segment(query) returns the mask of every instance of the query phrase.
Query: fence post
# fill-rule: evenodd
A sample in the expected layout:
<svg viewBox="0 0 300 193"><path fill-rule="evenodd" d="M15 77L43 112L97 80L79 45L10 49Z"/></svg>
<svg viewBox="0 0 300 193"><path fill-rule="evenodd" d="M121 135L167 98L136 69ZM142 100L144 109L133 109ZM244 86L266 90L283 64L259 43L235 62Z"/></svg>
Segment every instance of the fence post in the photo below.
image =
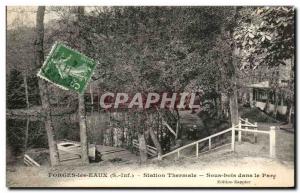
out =
<svg viewBox="0 0 300 193"><path fill-rule="evenodd" d="M158 160L162 160L162 158L160 154L158 154Z"/></svg>
<svg viewBox="0 0 300 193"><path fill-rule="evenodd" d="M198 159L199 155L199 145L200 144L196 143L196 156Z"/></svg>
<svg viewBox="0 0 300 193"><path fill-rule="evenodd" d="M249 121L248 122L248 118L245 118L245 125L247 125ZM247 137L247 139L249 135L247 131L245 134ZM250 128L246 127L244 128L247 130Z"/></svg>
<svg viewBox="0 0 300 193"><path fill-rule="evenodd" d="M180 157L180 151L178 149L177 156L178 160Z"/></svg>
<svg viewBox="0 0 300 193"><path fill-rule="evenodd" d="M232 151L235 151L235 129L233 125L232 128L232 135L231 148Z"/></svg>
<svg viewBox="0 0 300 193"><path fill-rule="evenodd" d="M238 132L238 142L241 143L242 141L242 132L240 129ZM239 120L238 128L241 129L242 128L241 125L241 120Z"/></svg>
<svg viewBox="0 0 300 193"><path fill-rule="evenodd" d="M254 143L257 143L258 139L257 141L257 133L255 131L254 136ZM253 123L255 124L254 130L257 131L258 130L257 126L257 122Z"/></svg>
<svg viewBox="0 0 300 193"><path fill-rule="evenodd" d="M208 139L209 145L209 150L211 150L211 138Z"/></svg>
<svg viewBox="0 0 300 193"><path fill-rule="evenodd" d="M271 126L270 129L270 156L271 158L275 158L276 156L276 145L275 147L276 143L276 139L275 126Z"/></svg>

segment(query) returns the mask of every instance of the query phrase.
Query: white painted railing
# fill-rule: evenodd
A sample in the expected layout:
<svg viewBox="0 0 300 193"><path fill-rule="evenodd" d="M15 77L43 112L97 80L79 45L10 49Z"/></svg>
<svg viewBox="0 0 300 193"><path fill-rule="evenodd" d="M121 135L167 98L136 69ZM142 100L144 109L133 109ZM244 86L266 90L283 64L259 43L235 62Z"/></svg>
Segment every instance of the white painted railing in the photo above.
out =
<svg viewBox="0 0 300 193"><path fill-rule="evenodd" d="M208 141L208 149L211 150L212 148L212 143L211 145L212 138L219 136L228 132L231 132L231 150L235 152L235 134L237 130L238 132L238 141L242 143L242 132L247 132L254 133L255 141L256 143L257 141L257 134L268 134L270 139L270 154L269 154L271 158L275 158L276 154L275 146L276 140L275 127L271 126L269 131L258 130L257 123L253 123L255 124L249 122L248 119L244 119L240 118L239 120L239 124L235 125L230 128L217 133L204 138L186 145L185 145L174 150L161 156L158 156L159 161L160 160L168 156L175 154L177 154L177 158L180 158L181 154L180 156L181 151L189 147L194 146L196 147L196 152L195 152L197 159L199 156L199 143L206 141Z"/></svg>
<svg viewBox="0 0 300 193"><path fill-rule="evenodd" d="M254 124L250 122L249 122L247 118L243 119L244 118L239 118L239 125L241 125L241 127L248 131L248 129L251 129L257 131L258 129L257 130L258 126L257 128L257 122L254 123ZM242 140L242 136L241 138L242 131L239 131L238 134L238 141L241 142ZM254 132L254 143L257 143L257 133L259 132Z"/></svg>
<svg viewBox="0 0 300 193"><path fill-rule="evenodd" d="M226 133L232 131L232 128L231 128L224 130L215 134L209 136L199 140L186 145L178 148L175 150L163 155L157 158L160 159L161 159L170 155L177 153L177 158L181 157L180 156L180 151L187 148L188 147L194 146L195 144L196 148L196 157L199 157L199 143L203 142L207 140L208 140L209 148L210 150L211 148L211 142L212 138L213 138Z"/></svg>
<svg viewBox="0 0 300 193"><path fill-rule="evenodd" d="M28 166L35 166L40 167L40 164L39 164L28 155L26 153L24 156L24 164Z"/></svg>
<svg viewBox="0 0 300 193"><path fill-rule="evenodd" d="M241 144L242 140L241 136L242 132L247 132L254 133L255 143L257 142L257 134L265 134L269 135L269 147L270 145L269 151L269 155L271 158L275 158L276 156L276 128L275 126L271 126L269 131L265 130L258 130L257 124L256 122L253 124L248 121L248 119L244 119L240 118L239 121L238 128L235 128L235 130L239 132L239 135L238 140ZM249 129L249 127L252 128L254 129ZM242 123L243 122L245 123Z"/></svg>

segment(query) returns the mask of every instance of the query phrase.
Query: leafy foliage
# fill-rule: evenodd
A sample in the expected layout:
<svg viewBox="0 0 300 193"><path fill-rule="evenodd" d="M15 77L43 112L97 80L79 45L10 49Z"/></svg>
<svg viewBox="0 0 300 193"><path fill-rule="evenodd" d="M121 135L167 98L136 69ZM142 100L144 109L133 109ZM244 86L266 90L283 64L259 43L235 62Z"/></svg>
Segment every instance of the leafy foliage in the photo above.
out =
<svg viewBox="0 0 300 193"><path fill-rule="evenodd" d="M294 7L259 7L255 8L251 7L252 8L245 9L240 12L241 16L240 23L236 28L234 37L238 46L241 50L242 62L241 68L244 69L255 68L259 65L277 66L281 64L285 65L287 59L291 59L293 57L295 48L294 41Z"/></svg>

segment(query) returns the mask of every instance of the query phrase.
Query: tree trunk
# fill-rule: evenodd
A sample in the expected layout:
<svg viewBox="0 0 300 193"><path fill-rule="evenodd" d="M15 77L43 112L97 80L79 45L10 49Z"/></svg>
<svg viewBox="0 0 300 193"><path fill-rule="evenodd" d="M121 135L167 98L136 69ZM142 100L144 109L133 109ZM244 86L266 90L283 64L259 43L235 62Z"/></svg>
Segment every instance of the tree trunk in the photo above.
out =
<svg viewBox="0 0 300 193"><path fill-rule="evenodd" d="M233 42L231 44L232 51L231 52L231 60L229 63L229 77L231 81L232 90L229 96L229 103L230 109L231 123L235 125L238 124L239 120L238 105L238 97L236 81L237 74L236 73L237 57L236 56L238 51L235 43ZM236 7L234 7L235 11L233 19L233 23L235 24L238 16L238 8ZM231 26L230 29L230 37L232 41L234 40L234 37L233 32L234 34L233 28L235 27Z"/></svg>
<svg viewBox="0 0 300 193"><path fill-rule="evenodd" d="M288 124L293 124L292 121L292 109L293 111L292 106L292 104L289 100L287 104L287 105L286 120Z"/></svg>
<svg viewBox="0 0 300 193"><path fill-rule="evenodd" d="M223 114L222 107L221 103L222 103L221 99L221 95L218 95L216 98L216 103L217 117L219 119L223 119Z"/></svg>
<svg viewBox="0 0 300 193"><path fill-rule="evenodd" d="M24 142L25 140L24 145L24 155L26 153L28 144L29 128L30 119L28 118L27 117L26 123L25 138Z"/></svg>
<svg viewBox="0 0 300 193"><path fill-rule="evenodd" d="M278 92L280 92L275 90L274 97L275 101L275 105L273 113L274 117L277 118L278 104L279 102L278 97L279 99L278 94Z"/></svg>
<svg viewBox="0 0 300 193"><path fill-rule="evenodd" d="M30 108L28 93L28 89L27 78L26 74L23 74L23 79L25 91L26 106L28 110ZM27 150L28 142L28 136L30 119L28 117L26 120L25 140L24 141L24 155Z"/></svg>
<svg viewBox="0 0 300 193"><path fill-rule="evenodd" d="M179 120L177 120L176 123L176 128L175 132L176 132L175 140L177 140L179 137Z"/></svg>
<svg viewBox="0 0 300 193"><path fill-rule="evenodd" d="M84 95L79 94L78 97L79 104L78 111L79 116L80 132L81 150L81 159L83 164L87 164L89 163L88 154L88 147L87 132L86 119L85 112L84 99Z"/></svg>
<svg viewBox="0 0 300 193"><path fill-rule="evenodd" d="M86 118L85 103L84 94L78 94L78 109L79 121L80 131L81 151L81 156L82 162L83 164L87 164L89 163L88 154L88 143ZM84 47L80 47L79 45L80 45L79 41L81 37L81 32L80 25L82 17L84 14L84 7L82 6L78 6L77 8L76 17L77 15L76 20L74 24L75 28L75 38L77 39L73 39L73 42L75 46L78 50L84 50Z"/></svg>
<svg viewBox="0 0 300 193"><path fill-rule="evenodd" d="M95 143L96 143L95 138L96 133L95 128L95 123L94 108L94 102L93 98L94 100L93 91L93 85L94 84L90 83L90 90L91 106L91 129L93 132L91 136L92 138L92 142Z"/></svg>
<svg viewBox="0 0 300 193"><path fill-rule="evenodd" d="M41 79L38 79L39 88L42 105L42 108L46 115L45 122L45 128L47 133L50 156L51 167L59 164L59 157L56 140L55 139L54 129L52 125L51 116L51 111L48 93L47 82ZM39 6L37 12L36 25L36 29L35 52L35 57L36 65L37 67L41 67L43 63L44 59L43 45L44 35L44 19L45 7L43 6Z"/></svg>
<svg viewBox="0 0 300 193"><path fill-rule="evenodd" d="M175 140L180 139L181 136L180 133L181 135L180 130L181 130L180 125L180 117L178 109L175 109L176 115L176 120L177 118L176 123L176 133Z"/></svg>
<svg viewBox="0 0 300 193"><path fill-rule="evenodd" d="M26 106L28 110L30 106L29 102L28 91L27 77L26 74L23 74L23 80L24 84L25 92Z"/></svg>
<svg viewBox="0 0 300 193"><path fill-rule="evenodd" d="M149 130L150 136L156 148L158 153L158 157L160 157L162 154L162 149L160 144L154 132L152 127L150 125Z"/></svg>
<svg viewBox="0 0 300 193"><path fill-rule="evenodd" d="M237 95L237 91L235 88L232 93L229 95L229 99L230 111L231 122L233 125L237 125L239 122L238 106Z"/></svg>
<svg viewBox="0 0 300 193"><path fill-rule="evenodd" d="M145 163L147 160L147 150L146 141L143 133L139 133L138 136L139 143L139 147L140 159L141 163Z"/></svg>
<svg viewBox="0 0 300 193"><path fill-rule="evenodd" d="M288 124L292 124L294 125L295 120L294 118L292 123L292 112L295 105L294 99L295 95L295 90L294 86L295 86L294 82L295 78L295 62L294 55L292 55L291 58L291 65L290 76L290 80L288 86L291 92L289 95L290 95L287 99L287 120Z"/></svg>

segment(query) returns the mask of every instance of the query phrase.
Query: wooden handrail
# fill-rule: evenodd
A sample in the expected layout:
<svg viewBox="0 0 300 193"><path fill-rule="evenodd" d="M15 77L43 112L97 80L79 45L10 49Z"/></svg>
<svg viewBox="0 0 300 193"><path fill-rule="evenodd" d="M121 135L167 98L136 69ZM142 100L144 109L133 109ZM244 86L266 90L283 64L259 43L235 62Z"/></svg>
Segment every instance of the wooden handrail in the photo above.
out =
<svg viewBox="0 0 300 193"><path fill-rule="evenodd" d="M146 145L147 149L147 153L153 156L155 155L153 154L157 155L157 149L155 147L148 145ZM133 142L133 146L137 148L138 148L138 140L134 139Z"/></svg>
<svg viewBox="0 0 300 193"><path fill-rule="evenodd" d="M245 124L252 125L249 127L253 126L257 126L257 125L252 123L247 120L240 117L239 120L245 122Z"/></svg>
<svg viewBox="0 0 300 193"><path fill-rule="evenodd" d="M24 157L24 163L29 166L35 166L40 167L40 164L38 163L29 156L30 155L25 154Z"/></svg>
<svg viewBox="0 0 300 193"><path fill-rule="evenodd" d="M252 125L245 124L241 124L241 126L246 127L252 127L256 128L257 126L258 125L254 125L250 124Z"/></svg>
<svg viewBox="0 0 300 193"><path fill-rule="evenodd" d="M161 156L160 155L160 159L178 152L188 147L199 144L200 143L207 140L210 140L215 137L223 134L227 132L232 131L232 129L239 130L239 123L238 125L234 125L230 128L217 133L201 139L199 140L186 145L178 148L172 151ZM245 120L241 118L238 118L248 124L241 124L241 126L248 127L257 127L257 125L255 124L250 123L250 122ZM249 131L244 129L240 131ZM263 130L262 132L258 131L261 133L265 133Z"/></svg>
<svg viewBox="0 0 300 193"><path fill-rule="evenodd" d="M230 128L214 134L191 143L184 146L178 148L170 152L158 157L158 159L161 159L167 156L177 153L177 156L179 159L180 155L180 151L186 148L191 146L196 145L196 157L200 156L199 155L199 151L198 148L200 143L207 140L209 141L209 152L211 149L211 139L218 136L231 131L232 133L232 141L231 143L232 147L232 151L235 151L234 145L235 141L235 131L239 131L239 141L241 138L241 132L251 132L255 134L259 133L264 134L268 134L270 137L270 157L274 158L275 156L276 158L275 141L276 137L275 136L275 127L270 127L270 131L267 131L257 130L257 123L253 124L248 121L241 118L239 118L239 124L235 125L234 125ZM248 129L248 127L251 127L255 128L254 130ZM245 124L240 123L244 120ZM242 130L242 126L246 128Z"/></svg>
<svg viewBox="0 0 300 193"><path fill-rule="evenodd" d="M150 146L147 145L147 148L154 151L156 151L158 150L154 147Z"/></svg>
<svg viewBox="0 0 300 193"><path fill-rule="evenodd" d="M268 134L271 132L267 131L257 130L243 129L237 129L237 128L234 130L239 131L249 132L256 133Z"/></svg>
<svg viewBox="0 0 300 193"><path fill-rule="evenodd" d="M177 137L177 133L171 128L167 122L163 120L162 123L163 125L167 127L172 134L176 137Z"/></svg>
<svg viewBox="0 0 300 193"><path fill-rule="evenodd" d="M209 136L201 139L199 140L186 145L178 148L168 153L161 156L160 157L160 158L164 158L165 157L173 154L178 152L179 151L191 146L195 145L202 142L218 136L223 134L232 130L232 127L228 129L222 131Z"/></svg>

